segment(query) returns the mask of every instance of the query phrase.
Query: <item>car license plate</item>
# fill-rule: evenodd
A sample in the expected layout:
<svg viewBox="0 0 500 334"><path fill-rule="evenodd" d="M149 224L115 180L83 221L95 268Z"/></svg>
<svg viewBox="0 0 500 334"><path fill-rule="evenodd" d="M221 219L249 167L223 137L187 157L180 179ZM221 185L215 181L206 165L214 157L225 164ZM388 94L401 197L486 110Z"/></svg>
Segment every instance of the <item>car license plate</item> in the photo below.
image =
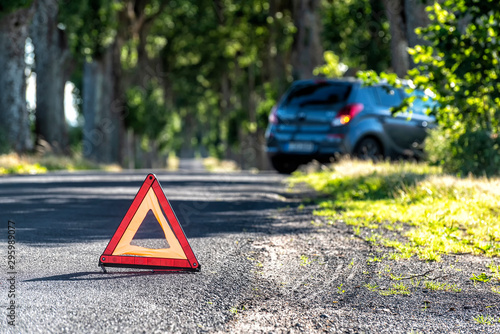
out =
<svg viewBox="0 0 500 334"><path fill-rule="evenodd" d="M305 152L310 153L308 152L313 152L314 148L314 144L311 142L290 142L288 145L288 151L291 152Z"/></svg>

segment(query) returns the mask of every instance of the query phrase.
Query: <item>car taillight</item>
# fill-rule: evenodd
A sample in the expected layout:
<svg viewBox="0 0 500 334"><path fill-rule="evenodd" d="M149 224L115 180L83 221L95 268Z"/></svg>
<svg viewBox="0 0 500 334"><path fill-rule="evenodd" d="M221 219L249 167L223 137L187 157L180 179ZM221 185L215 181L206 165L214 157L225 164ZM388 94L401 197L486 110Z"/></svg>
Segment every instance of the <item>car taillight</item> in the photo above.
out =
<svg viewBox="0 0 500 334"><path fill-rule="evenodd" d="M364 107L364 105L359 103L354 103L356 104L351 104L347 105L341 109L332 121L332 125L335 126L340 126L344 125L348 123L362 111Z"/></svg>
<svg viewBox="0 0 500 334"><path fill-rule="evenodd" d="M269 117L268 119L270 124L278 124L278 118L276 113L277 111L277 106L273 106L269 115Z"/></svg>

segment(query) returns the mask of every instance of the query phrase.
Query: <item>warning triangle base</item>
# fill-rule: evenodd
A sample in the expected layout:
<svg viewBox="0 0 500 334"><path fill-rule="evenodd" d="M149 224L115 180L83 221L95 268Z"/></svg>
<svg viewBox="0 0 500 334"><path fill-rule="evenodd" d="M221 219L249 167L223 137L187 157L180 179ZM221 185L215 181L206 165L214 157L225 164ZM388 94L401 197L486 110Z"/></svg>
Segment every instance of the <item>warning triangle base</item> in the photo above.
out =
<svg viewBox="0 0 500 334"><path fill-rule="evenodd" d="M174 212L154 174L149 174L143 183L126 214L99 260L99 267L119 267L177 271L199 271L201 267L194 254ZM143 222L152 212L163 232L168 248L152 249L135 245L131 243Z"/></svg>
<svg viewBox="0 0 500 334"><path fill-rule="evenodd" d="M189 271L196 272L201 271L201 266L200 264L195 268L184 267L185 263L172 263L170 266L167 262L164 266L165 263L160 261L152 261L148 263L137 263L134 261L121 261L117 258L103 257L101 256L99 263L99 267L113 267L126 268L149 269L153 270L174 271ZM110 261L120 261L118 262L108 262ZM164 260L162 259L155 259L158 260ZM101 259L104 261L102 263Z"/></svg>

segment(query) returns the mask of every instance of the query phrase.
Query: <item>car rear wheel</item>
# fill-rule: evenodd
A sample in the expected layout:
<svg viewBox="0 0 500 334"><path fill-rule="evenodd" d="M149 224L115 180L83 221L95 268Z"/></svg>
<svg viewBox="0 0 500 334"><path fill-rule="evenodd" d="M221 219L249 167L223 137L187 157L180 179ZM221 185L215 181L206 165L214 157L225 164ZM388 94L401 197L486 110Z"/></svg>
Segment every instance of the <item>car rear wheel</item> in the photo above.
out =
<svg viewBox="0 0 500 334"><path fill-rule="evenodd" d="M300 164L296 162L293 162L285 158L281 157L275 157L271 158L271 163L274 169L280 173L283 174L290 174L295 171L296 171Z"/></svg>
<svg viewBox="0 0 500 334"><path fill-rule="evenodd" d="M383 159L383 154L382 147L376 139L368 137L361 140L357 145L354 153L357 158L364 160L369 160L378 161Z"/></svg>

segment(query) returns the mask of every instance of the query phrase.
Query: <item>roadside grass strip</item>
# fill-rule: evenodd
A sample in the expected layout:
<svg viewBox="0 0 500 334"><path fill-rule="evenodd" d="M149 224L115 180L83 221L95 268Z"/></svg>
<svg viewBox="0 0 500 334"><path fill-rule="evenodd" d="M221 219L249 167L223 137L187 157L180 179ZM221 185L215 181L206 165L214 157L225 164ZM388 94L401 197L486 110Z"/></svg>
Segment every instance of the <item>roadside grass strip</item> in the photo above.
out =
<svg viewBox="0 0 500 334"><path fill-rule="evenodd" d="M41 174L49 171L64 170L70 171L85 170L90 170L95 169L109 171L118 171L122 169L117 165L107 165L99 164L83 158L81 154L74 154L71 156L60 156L52 154L36 155L38 154L21 155L14 153L0 155L0 175L5 174Z"/></svg>
<svg viewBox="0 0 500 334"><path fill-rule="evenodd" d="M29 159L23 158L16 154L7 154L3 155L0 155L0 174L38 174L47 172L47 168L41 165L37 162L30 161Z"/></svg>
<svg viewBox="0 0 500 334"><path fill-rule="evenodd" d="M290 186L300 183L306 183L323 195L319 200L319 209L314 212L315 215L328 217L330 225L340 221L352 226L354 235L360 235L362 231L371 231L370 236L364 239L374 244L393 248L397 250L393 258L408 258L415 255L424 260L440 261L440 254L479 254L492 257L500 255L500 179L474 178L460 178L443 174L440 168L420 163L378 163L351 161L341 161L330 169L306 174L296 172L289 180Z"/></svg>

